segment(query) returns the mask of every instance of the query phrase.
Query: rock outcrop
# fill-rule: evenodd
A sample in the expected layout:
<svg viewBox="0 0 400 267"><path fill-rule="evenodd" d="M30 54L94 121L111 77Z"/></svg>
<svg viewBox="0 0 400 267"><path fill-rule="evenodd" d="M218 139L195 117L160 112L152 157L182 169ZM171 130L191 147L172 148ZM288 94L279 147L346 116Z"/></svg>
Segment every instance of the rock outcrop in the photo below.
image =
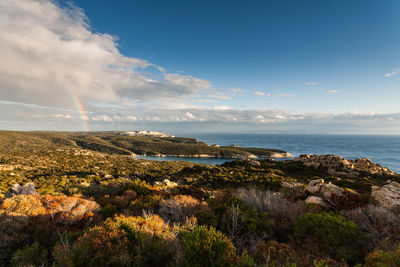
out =
<svg viewBox="0 0 400 267"><path fill-rule="evenodd" d="M38 195L37 191L36 191L34 183L30 182L31 183L28 183L23 186L22 186L19 184L15 184L12 186L10 188L6 194L5 195L6 198L8 198L19 195Z"/></svg>
<svg viewBox="0 0 400 267"><path fill-rule="evenodd" d="M272 153L269 157L270 158L290 158L294 156L288 152L276 152Z"/></svg>
<svg viewBox="0 0 400 267"><path fill-rule="evenodd" d="M342 197L344 194L344 190L341 188L333 184L329 183L325 183L323 179L317 179L309 182L309 183L305 189L305 191L313 196L313 198L309 198L305 201L308 203L318 204L322 206L329 206L329 204L333 204L332 199L334 197Z"/></svg>
<svg viewBox="0 0 400 267"><path fill-rule="evenodd" d="M395 208L399 208L400 206L400 183L393 181L381 187L377 186L372 186L371 191L372 189L371 195L380 205L390 209Z"/></svg>
<svg viewBox="0 0 400 267"><path fill-rule="evenodd" d="M308 167L321 168L327 169L327 172L332 175L342 176L349 177L356 177L360 175L363 171L372 175L389 176L397 175L389 169L378 164L373 163L370 159L366 158L361 158L354 160L348 160L340 156L336 155L315 155L303 154L293 160L295 161L299 161Z"/></svg>

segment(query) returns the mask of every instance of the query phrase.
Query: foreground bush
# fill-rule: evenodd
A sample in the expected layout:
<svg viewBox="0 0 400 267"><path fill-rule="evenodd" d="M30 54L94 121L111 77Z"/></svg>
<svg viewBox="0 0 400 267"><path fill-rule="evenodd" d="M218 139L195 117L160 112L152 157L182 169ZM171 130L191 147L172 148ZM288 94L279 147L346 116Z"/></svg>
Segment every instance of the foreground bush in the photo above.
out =
<svg viewBox="0 0 400 267"><path fill-rule="evenodd" d="M258 243L253 254L252 255L255 260L259 265L264 266L264 265L269 266L285 266L285 264L294 263L296 260L296 255L295 251L285 244L272 240L271 240L266 243L262 241Z"/></svg>
<svg viewBox="0 0 400 267"><path fill-rule="evenodd" d="M212 227L202 226L198 226L192 230L181 233L181 238L184 251L184 259L182 265L187 266L254 266L253 260L248 256L244 256L242 257L238 255L236 247L232 243L224 234Z"/></svg>
<svg viewBox="0 0 400 267"><path fill-rule="evenodd" d="M177 239L169 225L157 216L153 215L146 219L142 217L131 217L119 216L112 219L108 219L100 225L92 228L74 243L71 248L61 244L56 247L53 255L60 265L75 266L172 266L176 265L177 259Z"/></svg>
<svg viewBox="0 0 400 267"><path fill-rule="evenodd" d="M390 252L376 251L369 254L368 255L365 260L365 266L368 267L378 267L382 266L389 267L393 267L400 266L400 246L399 244L398 248Z"/></svg>
<svg viewBox="0 0 400 267"><path fill-rule="evenodd" d="M48 255L47 249L41 247L39 243L35 242L31 246L25 247L27 248L17 250L14 254L12 258L12 264L16 266L46 266L47 264L47 253Z"/></svg>
<svg viewBox="0 0 400 267"><path fill-rule="evenodd" d="M185 195L176 195L169 199L161 201L160 206L159 213L162 218L166 221L184 223L185 219L193 216L197 210L207 210L208 207L206 202L201 202L195 198L191 196Z"/></svg>
<svg viewBox="0 0 400 267"><path fill-rule="evenodd" d="M5 199L0 205L0 264L7 263L11 260L11 257L18 249L20 254L17 255L17 259L22 259L22 263L26 261L28 255L37 248L36 246L26 247L36 242L38 246L44 249L51 249L57 241L59 237L58 232L62 232L72 228L77 229L88 225L99 219L96 214L99 209L99 205L95 202L75 197L40 195L20 195Z"/></svg>
<svg viewBox="0 0 400 267"><path fill-rule="evenodd" d="M269 216L268 212L258 212L245 203L237 196L229 196L229 194L222 199L220 204L216 205L213 211L218 221L217 229L227 234L231 240L235 243L235 245L241 249L250 250L254 241L261 239L268 239L272 237L276 228L274 222Z"/></svg>
<svg viewBox="0 0 400 267"><path fill-rule="evenodd" d="M369 250L391 250L394 246L400 242L400 229L399 216L384 207L370 204L364 207L344 211L345 216L357 224L366 235Z"/></svg>
<svg viewBox="0 0 400 267"><path fill-rule="evenodd" d="M318 214L314 213L306 213L300 216L295 225L295 230L300 237L308 241L307 245L314 253L323 255L330 256L337 260L343 260L352 263L360 262L362 258L363 235L358 226L353 222L348 220L342 215L334 213L323 212Z"/></svg>

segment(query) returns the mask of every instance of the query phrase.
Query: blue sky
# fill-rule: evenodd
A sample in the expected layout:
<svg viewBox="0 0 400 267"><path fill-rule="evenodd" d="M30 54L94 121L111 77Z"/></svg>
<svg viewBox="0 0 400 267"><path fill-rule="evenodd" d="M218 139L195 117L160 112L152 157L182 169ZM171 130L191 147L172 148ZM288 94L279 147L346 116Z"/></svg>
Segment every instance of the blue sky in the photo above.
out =
<svg viewBox="0 0 400 267"><path fill-rule="evenodd" d="M82 119L92 130L126 129L139 128L183 131L188 128L206 131L240 131L275 132L373 133L400 134L400 109L398 103L400 96L400 2L396 0L374 1L365 0L249 1L132 1L76 0L71 2L42 0L22 0L17 4L10 0L5 0L0 6L0 25L5 38L0 40L7 66L0 68L0 104L8 109L0 120L0 128L23 129L82 129ZM31 105L54 109L51 114ZM8 71L10 64L16 68ZM28 114L37 116L29 119Z"/></svg>
<svg viewBox="0 0 400 267"><path fill-rule="evenodd" d="M119 37L120 51L126 55L148 60L173 72L180 71L212 82L214 87L220 89L241 88L249 92L260 91L272 94L286 93L295 94L296 98L291 100L261 99L254 101L256 97L235 98L226 102L236 107L273 108L290 108L299 111L311 111L342 112L350 110L385 112L397 112L399 108L396 98L400 99L399 77L388 79L383 75L400 66L400 1L394 1L310 1L118 1L118 4L108 1L87 0L74 2L83 8L97 31L113 34ZM329 90L337 90L340 94L328 96L324 90L311 90L304 82L319 82L319 86Z"/></svg>

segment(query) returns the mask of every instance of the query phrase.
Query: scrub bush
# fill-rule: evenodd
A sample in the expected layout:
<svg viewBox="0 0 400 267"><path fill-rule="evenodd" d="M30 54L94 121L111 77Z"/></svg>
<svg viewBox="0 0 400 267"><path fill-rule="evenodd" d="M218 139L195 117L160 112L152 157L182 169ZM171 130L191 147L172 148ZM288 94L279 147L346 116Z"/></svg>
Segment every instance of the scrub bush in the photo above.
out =
<svg viewBox="0 0 400 267"><path fill-rule="evenodd" d="M325 212L321 213L306 213L300 216L295 225L295 231L301 238L307 240L307 246L317 254L321 254L323 256L330 256L337 260L343 260L352 263L360 262L362 257L363 245L364 237L358 226L353 222L347 219L341 214L329 212Z"/></svg>

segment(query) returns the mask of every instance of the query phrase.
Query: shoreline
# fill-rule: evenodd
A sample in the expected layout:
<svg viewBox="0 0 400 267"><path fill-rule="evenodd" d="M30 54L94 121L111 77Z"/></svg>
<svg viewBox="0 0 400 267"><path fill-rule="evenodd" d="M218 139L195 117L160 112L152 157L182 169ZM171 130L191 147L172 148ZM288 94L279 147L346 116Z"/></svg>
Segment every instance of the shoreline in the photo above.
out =
<svg viewBox="0 0 400 267"><path fill-rule="evenodd" d="M237 155L229 157L225 156L221 156L205 154L183 155L174 155L158 154L154 155L140 154L131 154L132 158L139 157L145 157L164 158L168 157L177 158L198 158L219 159L269 159L273 159L278 158L289 159L293 157L293 155L288 152L282 153L273 152L270 157L269 155L268 157L264 156L254 155L252 154L248 156L241 155Z"/></svg>

